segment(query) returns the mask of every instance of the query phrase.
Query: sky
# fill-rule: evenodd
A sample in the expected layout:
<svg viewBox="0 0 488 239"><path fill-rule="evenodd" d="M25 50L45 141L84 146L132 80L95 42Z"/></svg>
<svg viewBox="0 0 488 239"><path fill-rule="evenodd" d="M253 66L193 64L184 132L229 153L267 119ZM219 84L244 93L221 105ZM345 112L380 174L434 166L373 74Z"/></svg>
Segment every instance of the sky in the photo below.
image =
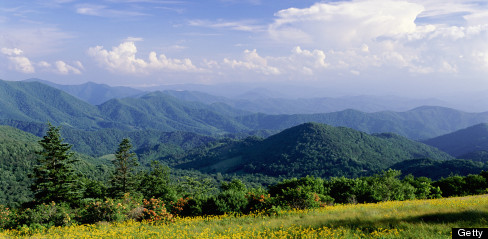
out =
<svg viewBox="0 0 488 239"><path fill-rule="evenodd" d="M387 94L426 97L444 93L488 91L488 1L464 0L363 0L339 1L279 0L104 0L92 1L70 0L0 0L0 79L13 81L37 78L61 84L79 84L90 81L100 83L138 87L177 84L203 84L238 83L305 86L346 94Z"/></svg>

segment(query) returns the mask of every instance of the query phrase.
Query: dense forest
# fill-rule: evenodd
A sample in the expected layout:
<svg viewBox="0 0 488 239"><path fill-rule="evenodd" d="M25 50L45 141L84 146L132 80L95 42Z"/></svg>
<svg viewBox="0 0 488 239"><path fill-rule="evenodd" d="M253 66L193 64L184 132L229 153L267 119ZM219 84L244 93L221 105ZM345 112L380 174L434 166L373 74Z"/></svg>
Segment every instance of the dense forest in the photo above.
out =
<svg viewBox="0 0 488 239"><path fill-rule="evenodd" d="M245 214L257 211L271 215L279 214L281 210L315 208L340 203L358 203L447 197L486 193L488 173L488 131L485 123L488 119L487 113L467 113L440 107L422 107L403 112L385 112L368 113L352 110L317 114L271 115L246 111L221 102L219 98L205 94L182 92L156 92L148 93L91 84L78 88L60 90L39 82L14 82L0 81L0 218L0 228L44 228L52 226L103 221L148 220L168 220L174 216ZM72 95L81 95L91 96L101 94L107 100L88 103ZM124 98L112 97L112 93L131 97Z"/></svg>
<svg viewBox="0 0 488 239"><path fill-rule="evenodd" d="M21 226L43 228L55 225L69 225L75 223L92 223L100 221L147 220L168 220L174 216L215 215L233 213L246 214L257 210L273 214L288 208L302 209L320 207L337 203L357 203L434 198L479 194L485 193L488 186L488 172L482 170L487 167L480 162L463 173L479 172L463 176L453 175L439 178L435 181L416 172L406 175L399 170L379 168L361 176L347 177L330 174L324 177L310 176L276 178L260 174L219 173L214 176L180 169L173 172L167 165L168 161L177 164L179 160L155 160L146 166L135 152L129 138L122 138L113 154L97 159L71 151L72 145L63 141L60 128L50 125L42 140L35 136L7 126L1 127L2 139L2 173L2 190L0 212L3 218L1 228L17 228ZM343 147L362 156L371 155L365 152L382 140L393 139L388 142L392 152L384 154L413 157L405 152L423 152L440 159L411 160L413 165L442 168L443 163L452 162L459 166L460 160L455 160L427 146L414 143L410 146L402 144L409 140L395 135L368 135L354 130L317 124L305 124L283 132L279 137L264 139L257 138L213 140L199 146L200 141L179 141L181 142L198 142L192 145L192 155L199 151L203 155L197 161L210 156L217 157L224 147L226 154L248 152L260 153L259 149L249 151L258 141L264 151L269 151L268 145L279 145L283 150L293 146L294 154L289 154L299 159L305 157L312 162L311 155L316 155L323 145L300 147L300 143L339 141ZM364 140L366 147L358 141L352 149L346 147L348 136L356 140L358 136ZM318 151L315 153L298 153L298 149ZM166 154L177 158L181 152L168 153L162 150ZM404 168L408 169L408 160L402 162ZM401 143L402 147L394 146L398 139ZM284 142L297 142L290 146ZM355 156L342 154L342 158ZM180 157L181 163L188 160ZM374 151L379 153L380 145ZM273 140L283 140L279 144ZM291 162L290 171L295 166ZM217 153L211 152L218 147ZM326 137L327 133L334 137ZM338 154L340 150L330 154ZM183 139L184 134L177 138ZM333 148L331 143L327 148Z"/></svg>

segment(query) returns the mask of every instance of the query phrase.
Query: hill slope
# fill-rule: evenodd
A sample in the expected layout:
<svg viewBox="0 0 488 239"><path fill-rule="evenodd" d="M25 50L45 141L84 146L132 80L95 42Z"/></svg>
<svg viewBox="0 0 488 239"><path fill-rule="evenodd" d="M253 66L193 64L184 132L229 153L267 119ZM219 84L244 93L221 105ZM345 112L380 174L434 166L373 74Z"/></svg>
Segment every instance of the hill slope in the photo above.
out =
<svg viewBox="0 0 488 239"><path fill-rule="evenodd" d="M97 123L101 120L101 116L97 108L64 92L37 82L13 82L0 80L0 119L11 119L25 121L45 122L49 121L55 124L61 124L88 129L98 128Z"/></svg>
<svg viewBox="0 0 488 239"><path fill-rule="evenodd" d="M91 105L62 91L37 82L16 82L0 81L0 121L6 124L20 126L35 123L44 123L48 121L56 125L63 125L77 129L92 130L103 128L114 128L124 130L139 130L184 131L209 135L221 135L230 134L248 135L256 132L269 130L278 131L308 122L315 122L347 127L369 133L391 132L417 140L431 138L480 123L488 122L488 112L482 113L467 113L443 107L422 107L404 112L395 112L387 111L372 113L366 113L354 110L346 110L338 112L321 114L279 115L254 114L234 108L223 103L214 103L208 104L185 101L161 92L153 92L140 97L133 98L113 99L97 106ZM197 96L183 92L180 96L189 98L208 97L201 94Z"/></svg>
<svg viewBox="0 0 488 239"><path fill-rule="evenodd" d="M274 115L256 114L239 117L239 121L249 128L258 129L267 129L282 130L300 124L308 122L315 122L327 124L335 126L342 126L370 133L392 132L416 140L429 138L452 132L472 125L484 122L488 122L488 112L482 113L467 113L448 108L438 107L426 107L417 108L406 112L394 112L388 111L372 113L366 113L354 110L346 110L337 112L321 114L297 115Z"/></svg>
<svg viewBox="0 0 488 239"><path fill-rule="evenodd" d="M0 126L0 205L14 206L18 206L22 203L31 200L33 195L30 189L32 181L28 176L32 171L38 156L36 152L42 150L38 142L40 138L20 130L7 126ZM106 179L108 176L110 162L97 159L77 153L75 153L74 158L80 160L73 166L83 174L89 178L96 179Z"/></svg>
<svg viewBox="0 0 488 239"><path fill-rule="evenodd" d="M488 151L488 126L488 123L479 124L460 130L451 133L427 140L422 141L427 144L438 148L456 157L468 154L472 154L477 151Z"/></svg>
<svg viewBox="0 0 488 239"><path fill-rule="evenodd" d="M51 82L38 79L29 79L25 82L39 82L63 91L69 94L87 102L93 105L98 105L107 101L111 99L118 98L122 98L135 96L140 95L144 93L143 91L128 87L116 86L117 87L110 86L103 84L99 84L92 82L88 82L83 84L77 85L64 85L56 84Z"/></svg>
<svg viewBox="0 0 488 239"><path fill-rule="evenodd" d="M456 159L443 161L430 159L413 159L411 160L406 160L393 165L390 167L393 169L399 170L405 175L411 174L416 177L424 176L435 180L439 179L443 177L448 177L452 175L459 175L463 176L471 174L479 174L483 170L488 170L488 163L477 162L469 160Z"/></svg>
<svg viewBox="0 0 488 239"><path fill-rule="evenodd" d="M372 174L403 160L424 157L442 160L453 159L449 155L429 146L392 134L370 135L350 128L338 127L315 123L308 123L293 127L266 139L249 138L244 140L224 143L216 146L203 154L188 156L195 161L179 166L183 168L192 168L201 170L205 172L248 173L260 173L273 176L299 177L309 175L324 177L335 176L342 176L353 177Z"/></svg>

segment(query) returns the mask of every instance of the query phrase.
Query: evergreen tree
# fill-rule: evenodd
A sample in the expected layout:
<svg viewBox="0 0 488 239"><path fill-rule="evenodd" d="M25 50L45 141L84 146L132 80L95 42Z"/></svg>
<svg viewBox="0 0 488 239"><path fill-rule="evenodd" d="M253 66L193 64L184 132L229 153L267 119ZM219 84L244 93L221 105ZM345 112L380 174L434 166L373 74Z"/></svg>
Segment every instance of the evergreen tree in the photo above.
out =
<svg viewBox="0 0 488 239"><path fill-rule="evenodd" d="M130 152L132 146L128 138L124 138L119 145L118 149L115 155L115 160L113 161L115 168L115 172L112 178L111 183L111 189L112 195L116 197L120 197L127 193L134 192L137 185L137 180L136 176L134 172L135 167L138 166L137 158L135 153Z"/></svg>
<svg viewBox="0 0 488 239"><path fill-rule="evenodd" d="M34 166L34 171L32 175L34 183L31 188L34 194L36 203L63 202L73 203L74 202L81 197L81 193L80 186L77 180L77 176L71 165L77 161L72 158L73 154L70 150L72 146L63 142L63 140L60 135L60 131L59 127L55 127L48 123L48 130L43 138L39 143L44 150L37 152L40 156L37 161L37 165Z"/></svg>
<svg viewBox="0 0 488 239"><path fill-rule="evenodd" d="M140 191L144 197L144 198L148 199L153 198L157 198L162 200L166 202L176 200L176 191L170 183L170 167L161 165L158 161L153 161L151 164L152 171L143 173L142 180L140 186Z"/></svg>

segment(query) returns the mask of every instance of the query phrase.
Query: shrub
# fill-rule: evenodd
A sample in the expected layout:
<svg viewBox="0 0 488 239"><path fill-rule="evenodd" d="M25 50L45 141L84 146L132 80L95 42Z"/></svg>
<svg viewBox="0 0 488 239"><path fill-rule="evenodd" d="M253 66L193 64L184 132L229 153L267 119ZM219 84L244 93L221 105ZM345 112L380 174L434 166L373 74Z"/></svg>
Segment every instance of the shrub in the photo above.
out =
<svg viewBox="0 0 488 239"><path fill-rule="evenodd" d="M149 200L144 199L143 201L143 205L144 207L142 215L142 219L151 222L169 222L173 221L173 215L167 212L164 202L161 200L152 198Z"/></svg>
<svg viewBox="0 0 488 239"><path fill-rule="evenodd" d="M245 211L246 213L250 213L254 211L266 211L272 208L273 204L270 194L257 193L253 192L248 192L245 196L247 199L247 206Z"/></svg>
<svg viewBox="0 0 488 239"><path fill-rule="evenodd" d="M66 226L76 224L76 218L78 217L75 210L71 209L67 203L62 203L56 204L54 201L49 204L45 204L45 203L38 205L32 209L30 208L18 211L17 220L18 225L25 225L29 227L44 228L48 228L52 226Z"/></svg>
<svg viewBox="0 0 488 239"><path fill-rule="evenodd" d="M0 205L0 228L6 229L8 228L12 228L15 224L15 220L14 215L15 217L15 212L13 212L7 207L3 205Z"/></svg>
<svg viewBox="0 0 488 239"><path fill-rule="evenodd" d="M142 215L142 210L141 205L139 202L140 200L132 198L129 193L126 193L122 199L116 200L109 198L104 201L90 199L85 202L85 206L82 212L82 221L85 223L92 223L100 221L105 221L109 222L114 221L123 221L127 219L133 219L138 220Z"/></svg>

